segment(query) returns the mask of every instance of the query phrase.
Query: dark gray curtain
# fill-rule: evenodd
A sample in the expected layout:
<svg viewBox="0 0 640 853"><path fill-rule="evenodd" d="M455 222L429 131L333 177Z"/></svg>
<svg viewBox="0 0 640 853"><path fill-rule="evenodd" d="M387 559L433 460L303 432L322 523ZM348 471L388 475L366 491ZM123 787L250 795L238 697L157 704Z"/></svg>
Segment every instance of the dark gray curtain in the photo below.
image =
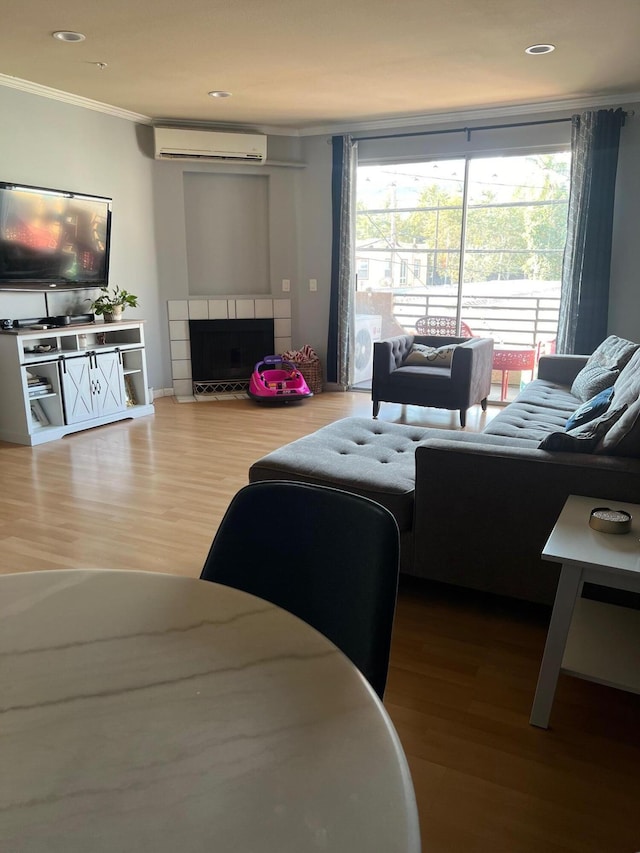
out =
<svg viewBox="0 0 640 853"><path fill-rule="evenodd" d="M353 216L355 200L355 179L357 159L357 147L349 135L332 137L332 253L330 307L327 356L327 380L345 387L349 385L349 355L352 306L354 300L353 273L354 239L355 225Z"/></svg>
<svg viewBox="0 0 640 853"><path fill-rule="evenodd" d="M621 109L586 112L572 117L572 162L566 245L564 250L557 348L557 352L590 354L607 335L609 288L613 213L620 130L624 122L625 113Z"/></svg>

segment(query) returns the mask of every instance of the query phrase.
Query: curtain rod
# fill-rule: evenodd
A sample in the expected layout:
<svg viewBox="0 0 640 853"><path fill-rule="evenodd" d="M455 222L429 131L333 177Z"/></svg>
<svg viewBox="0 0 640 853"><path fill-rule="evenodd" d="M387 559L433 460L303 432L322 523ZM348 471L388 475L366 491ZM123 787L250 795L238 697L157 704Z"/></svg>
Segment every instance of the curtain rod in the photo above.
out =
<svg viewBox="0 0 640 853"><path fill-rule="evenodd" d="M501 124L488 125L473 127L463 127L452 129L402 133L382 135L358 136L354 136L354 141L393 139L413 137L450 134L455 133L466 133L468 143L470 140L472 132L521 127L542 125L559 123L572 122L572 117L553 119L535 121ZM628 114L626 111L623 115L623 121Z"/></svg>

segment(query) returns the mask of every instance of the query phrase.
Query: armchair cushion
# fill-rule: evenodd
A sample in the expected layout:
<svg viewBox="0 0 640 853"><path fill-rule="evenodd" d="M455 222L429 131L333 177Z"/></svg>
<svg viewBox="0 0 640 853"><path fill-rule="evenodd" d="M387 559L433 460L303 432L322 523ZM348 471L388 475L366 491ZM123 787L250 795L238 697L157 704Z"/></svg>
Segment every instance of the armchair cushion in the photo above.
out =
<svg viewBox="0 0 640 853"><path fill-rule="evenodd" d="M439 347L433 347L421 344L414 343L405 359L403 363L407 365L439 367L450 367L457 344L449 344Z"/></svg>

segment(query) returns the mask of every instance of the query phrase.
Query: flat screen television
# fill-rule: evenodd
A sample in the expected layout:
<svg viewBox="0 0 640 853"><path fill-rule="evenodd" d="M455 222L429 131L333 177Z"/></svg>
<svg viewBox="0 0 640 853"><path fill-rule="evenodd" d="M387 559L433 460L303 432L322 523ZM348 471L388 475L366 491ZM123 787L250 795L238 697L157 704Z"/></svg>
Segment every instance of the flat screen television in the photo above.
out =
<svg viewBox="0 0 640 853"><path fill-rule="evenodd" d="M0 182L0 290L19 291L23 290L48 291L52 289L65 290L107 285L108 279L111 214L111 199L58 190Z"/></svg>

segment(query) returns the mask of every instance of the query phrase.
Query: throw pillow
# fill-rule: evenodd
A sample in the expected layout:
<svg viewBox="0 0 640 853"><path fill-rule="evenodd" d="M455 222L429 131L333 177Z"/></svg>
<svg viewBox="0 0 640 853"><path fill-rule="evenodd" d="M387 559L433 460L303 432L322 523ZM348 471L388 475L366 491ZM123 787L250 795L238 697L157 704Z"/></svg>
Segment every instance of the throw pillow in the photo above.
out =
<svg viewBox="0 0 640 853"><path fill-rule="evenodd" d="M596 365L608 369L616 369L621 371L640 347L640 345L631 341L620 338L615 335L610 335L597 347L587 361L587 366L592 366Z"/></svg>
<svg viewBox="0 0 640 853"><path fill-rule="evenodd" d="M607 411L614 393L614 386L610 386L580 406L567 421L565 425L565 431L571 430L588 422L593 420Z"/></svg>
<svg viewBox="0 0 640 853"><path fill-rule="evenodd" d="M575 378L571 388L571 394L584 402L588 401L602 391L614 384L620 372L616 369L611 369L602 367L598 365L589 365L588 362Z"/></svg>
<svg viewBox="0 0 640 853"><path fill-rule="evenodd" d="M560 451L582 453L588 453L594 451L601 440L626 411L626 406L619 407L606 412L598 418L568 432L556 432L548 434L539 445L539 449L550 451Z"/></svg>
<svg viewBox="0 0 640 853"><path fill-rule="evenodd" d="M625 456L633 458L640 458L640 400L636 400L628 407L623 416L602 438L595 450L597 454L620 456Z"/></svg>
<svg viewBox="0 0 640 853"><path fill-rule="evenodd" d="M412 365L444 367L450 367L452 362L453 354L458 344L450 344L439 347L440 348L431 347L421 344L413 344L408 354L403 363L407 365Z"/></svg>
<svg viewBox="0 0 640 853"><path fill-rule="evenodd" d="M616 398L616 403L627 403L630 407L640 396L640 350L637 350L627 364L622 370L614 386L614 391Z"/></svg>

